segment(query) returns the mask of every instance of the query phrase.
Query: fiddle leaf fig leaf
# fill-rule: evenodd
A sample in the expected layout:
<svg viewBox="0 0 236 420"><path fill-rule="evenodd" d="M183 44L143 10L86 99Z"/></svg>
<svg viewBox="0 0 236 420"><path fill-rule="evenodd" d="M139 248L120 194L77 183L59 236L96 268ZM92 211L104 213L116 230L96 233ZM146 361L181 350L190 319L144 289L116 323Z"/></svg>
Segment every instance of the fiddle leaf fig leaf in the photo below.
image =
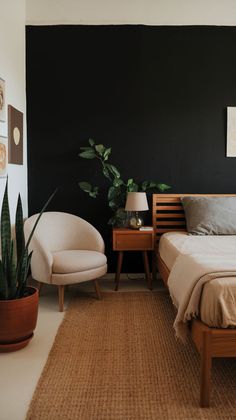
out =
<svg viewBox="0 0 236 420"><path fill-rule="evenodd" d="M91 192L92 188L91 184L87 182L83 181L78 183L80 184L79 185L82 190L86 192Z"/></svg>
<svg viewBox="0 0 236 420"><path fill-rule="evenodd" d="M133 184L133 180L131 177L129 180L128 178L127 185L128 186L129 186Z"/></svg>
<svg viewBox="0 0 236 420"><path fill-rule="evenodd" d="M138 192L139 188L138 184L134 183L128 188L128 192Z"/></svg>
<svg viewBox="0 0 236 420"><path fill-rule="evenodd" d="M144 181L141 186L142 191L146 191L148 186L149 181Z"/></svg>
<svg viewBox="0 0 236 420"><path fill-rule="evenodd" d="M91 138L89 138L89 142L90 146L94 146L95 143L93 139Z"/></svg>
<svg viewBox="0 0 236 420"><path fill-rule="evenodd" d="M95 148L96 152L100 155L98 156L102 156L105 150L105 149L104 145L100 144L99 145L95 145Z"/></svg>
<svg viewBox="0 0 236 420"><path fill-rule="evenodd" d="M105 164L103 166L103 175L110 180L111 180L111 179L108 167L107 166L109 165Z"/></svg>
<svg viewBox="0 0 236 420"><path fill-rule="evenodd" d="M109 167L109 169L112 174L115 178L120 178L120 173L115 166L110 164Z"/></svg>
<svg viewBox="0 0 236 420"><path fill-rule="evenodd" d="M135 182L133 178L123 181L120 173L116 166L113 165L107 162L112 152L112 147L106 147L102 144L96 144L93 139L89 138L89 147L80 147L80 152L79 156L86 159L95 159L99 162L102 173L108 182L107 197L108 204L113 214L108 223L117 226L125 226L127 214L124 210L127 194L129 192L134 192L143 191L151 193L159 191L163 192L171 188L169 185L146 180L139 184ZM98 196L98 187L94 187L88 182L79 182L80 188L87 193L90 197L95 198Z"/></svg>
<svg viewBox="0 0 236 420"><path fill-rule="evenodd" d="M93 198L96 198L98 194L98 192L92 191L90 193L89 191L89 196Z"/></svg>
<svg viewBox="0 0 236 420"><path fill-rule="evenodd" d="M105 150L103 154L103 157L104 161L107 161L109 157L109 156L111 153L112 148L111 147L106 149Z"/></svg>
<svg viewBox="0 0 236 420"><path fill-rule="evenodd" d="M120 178L114 178L113 182L113 186L116 187L120 187L118 186L124 185L123 179L122 181Z"/></svg>
<svg viewBox="0 0 236 420"><path fill-rule="evenodd" d="M110 201L114 199L117 195L117 188L116 188L113 186L111 186L108 191L108 200Z"/></svg>
<svg viewBox="0 0 236 420"><path fill-rule="evenodd" d="M80 150L84 150L82 151L89 150L94 150L90 147L80 147Z"/></svg>
<svg viewBox="0 0 236 420"><path fill-rule="evenodd" d="M98 194L98 190L99 190L97 186L93 187L92 186L90 183L83 181L84 182L79 182L79 187L84 191L88 193L90 197L95 198L96 198Z"/></svg>
<svg viewBox="0 0 236 420"><path fill-rule="evenodd" d="M161 183L158 183L157 186L160 191L163 192L171 188L169 185Z"/></svg>
<svg viewBox="0 0 236 420"><path fill-rule="evenodd" d="M115 209L117 208L117 205L115 201L114 200L110 200L112 201L109 201L109 207L114 210Z"/></svg>
<svg viewBox="0 0 236 420"><path fill-rule="evenodd" d="M85 150L78 155L81 157L87 159L94 159L96 156L95 152L92 148L88 150Z"/></svg>

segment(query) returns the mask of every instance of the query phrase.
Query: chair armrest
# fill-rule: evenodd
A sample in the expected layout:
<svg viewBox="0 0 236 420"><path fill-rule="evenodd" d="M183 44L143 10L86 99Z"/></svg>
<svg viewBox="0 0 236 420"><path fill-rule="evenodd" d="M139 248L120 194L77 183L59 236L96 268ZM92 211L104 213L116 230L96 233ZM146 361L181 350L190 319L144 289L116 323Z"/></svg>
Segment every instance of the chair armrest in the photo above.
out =
<svg viewBox="0 0 236 420"><path fill-rule="evenodd" d="M95 251L103 253L105 252L105 248L104 241L101 235L96 228L91 225L90 225L86 232L86 237L83 238L83 241L78 243L79 247L79 249L86 249Z"/></svg>

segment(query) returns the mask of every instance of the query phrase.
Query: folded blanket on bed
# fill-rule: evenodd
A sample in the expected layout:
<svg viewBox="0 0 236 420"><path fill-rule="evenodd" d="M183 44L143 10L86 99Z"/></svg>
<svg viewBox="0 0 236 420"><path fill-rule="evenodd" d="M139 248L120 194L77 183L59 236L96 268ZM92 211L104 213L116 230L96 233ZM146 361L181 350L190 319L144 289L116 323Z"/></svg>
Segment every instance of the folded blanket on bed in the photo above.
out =
<svg viewBox="0 0 236 420"><path fill-rule="evenodd" d="M168 286L172 300L178 311L174 324L174 328L176 332L176 336L184 341L186 337L188 322L199 315L199 305L204 284L214 279L224 277L235 277L236 282L236 256L233 254L222 255L221 257L214 255L193 254L191 255L179 255L170 273L168 280Z"/></svg>

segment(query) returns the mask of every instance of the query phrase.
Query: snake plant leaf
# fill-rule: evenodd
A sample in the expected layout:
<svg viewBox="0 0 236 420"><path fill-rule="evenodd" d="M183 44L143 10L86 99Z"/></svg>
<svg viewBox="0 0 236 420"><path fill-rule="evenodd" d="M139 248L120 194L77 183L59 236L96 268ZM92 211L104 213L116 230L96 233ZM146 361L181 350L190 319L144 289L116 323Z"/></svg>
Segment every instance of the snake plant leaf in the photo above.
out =
<svg viewBox="0 0 236 420"><path fill-rule="evenodd" d="M1 245L2 253L3 265L4 263L4 256L7 249L8 253L10 252L11 234L11 226L10 215L8 199L8 181L7 179L3 200L1 214Z"/></svg>
<svg viewBox="0 0 236 420"><path fill-rule="evenodd" d="M26 249L28 249L30 243L33 235L41 217L44 211L45 211L49 204L50 203L57 192L58 190L58 188L56 188L47 201L41 210L37 218L33 228L31 232L27 242L25 246Z"/></svg>
<svg viewBox="0 0 236 420"><path fill-rule="evenodd" d="M17 288L16 273L16 267L14 259L14 243L12 238L11 242L11 246L10 253L8 259L8 271L7 275L8 293L8 299L13 299L15 296Z"/></svg>
<svg viewBox="0 0 236 420"><path fill-rule="evenodd" d="M1 259L0 261L0 300L6 300L7 298L7 283L5 274L3 264Z"/></svg>
<svg viewBox="0 0 236 420"><path fill-rule="evenodd" d="M26 252L23 259L23 261L20 279L18 283L18 289L17 294L19 298L23 297L24 295L27 283L28 274L32 257L33 251L31 251L29 255Z"/></svg>
<svg viewBox="0 0 236 420"><path fill-rule="evenodd" d="M24 222L23 221L23 212L21 198L19 193L18 199L16 213L15 227L16 239L17 257L17 261L20 261L21 256L23 251L25 247L25 242L23 226Z"/></svg>
<svg viewBox="0 0 236 420"><path fill-rule="evenodd" d="M28 248L36 228L43 213L48 206L51 201L57 192L58 191L58 187L51 195L43 207L38 216L36 220L32 230L27 241L26 246L25 244L25 249L21 256L20 260L17 264L16 276L18 283L22 280L22 275L21 270L25 271L24 270L25 263L25 259L28 255Z"/></svg>

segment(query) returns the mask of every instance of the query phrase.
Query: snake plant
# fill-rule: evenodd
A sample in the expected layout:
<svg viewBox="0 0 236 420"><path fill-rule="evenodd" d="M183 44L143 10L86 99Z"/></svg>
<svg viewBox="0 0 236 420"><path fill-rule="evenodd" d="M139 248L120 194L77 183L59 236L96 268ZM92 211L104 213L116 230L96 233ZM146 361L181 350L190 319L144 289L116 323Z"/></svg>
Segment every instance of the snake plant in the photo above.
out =
<svg viewBox="0 0 236 420"><path fill-rule="evenodd" d="M11 223L9 207L8 192L8 182L7 180L2 204L0 229L1 241L0 277L0 300L7 300L18 299L27 296L27 283L31 259L32 257L32 252L28 252L30 242L41 216L56 192L53 193L42 209L35 223L27 242L25 244L25 239L23 227L23 214L21 198L19 193L16 211L15 222L15 236L16 252L14 252L14 241L11 232Z"/></svg>

